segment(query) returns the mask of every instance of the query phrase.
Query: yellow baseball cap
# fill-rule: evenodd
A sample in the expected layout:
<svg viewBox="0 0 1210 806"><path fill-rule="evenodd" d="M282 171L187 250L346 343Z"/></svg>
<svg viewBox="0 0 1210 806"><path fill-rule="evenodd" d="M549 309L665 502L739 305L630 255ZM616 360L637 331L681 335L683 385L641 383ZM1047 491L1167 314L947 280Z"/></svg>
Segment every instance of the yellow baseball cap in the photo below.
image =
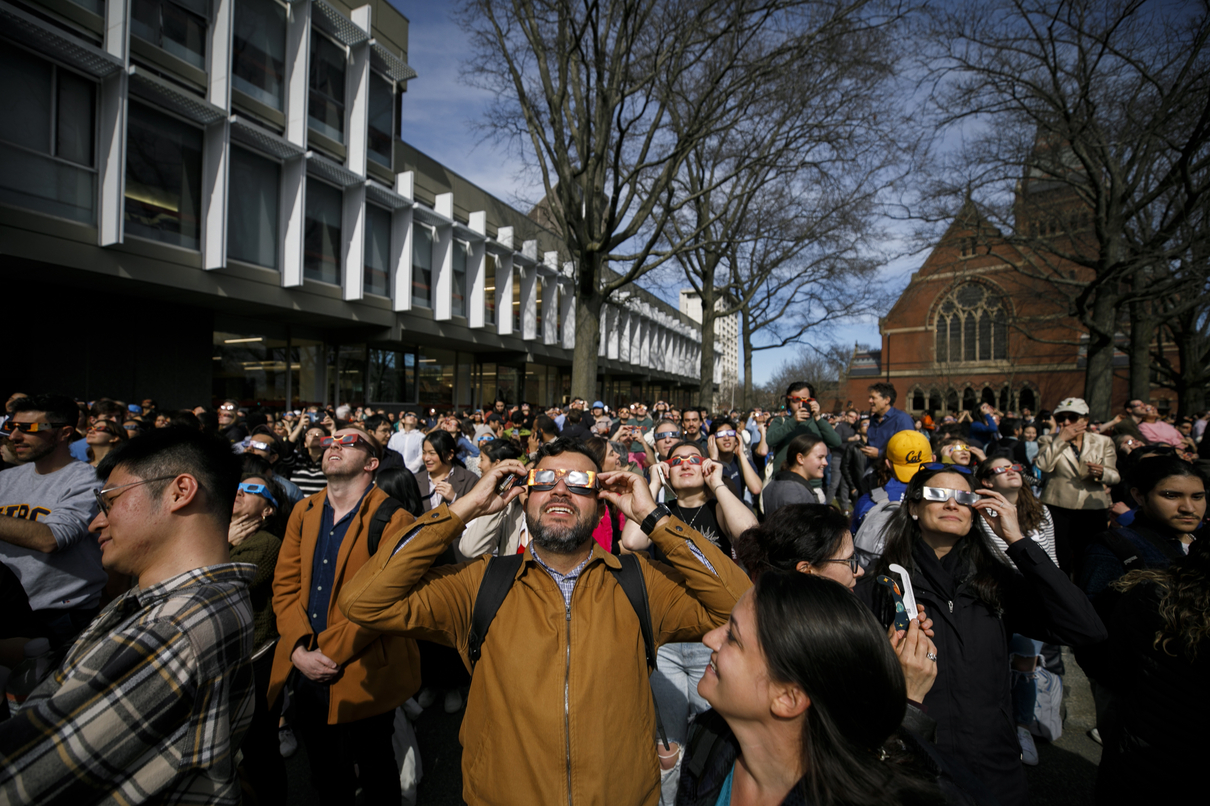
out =
<svg viewBox="0 0 1210 806"><path fill-rule="evenodd" d="M912 430L903 430L893 435L886 445L885 452L886 457L891 463L895 477L902 482L909 482L923 464L932 461L932 447L927 437L920 433Z"/></svg>

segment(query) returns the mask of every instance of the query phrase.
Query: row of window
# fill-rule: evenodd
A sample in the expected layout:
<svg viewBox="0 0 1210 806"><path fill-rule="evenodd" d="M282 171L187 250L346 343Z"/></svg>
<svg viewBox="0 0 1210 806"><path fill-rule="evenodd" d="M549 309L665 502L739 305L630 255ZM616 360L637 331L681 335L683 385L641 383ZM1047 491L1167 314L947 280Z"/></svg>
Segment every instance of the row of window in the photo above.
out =
<svg viewBox="0 0 1210 806"><path fill-rule="evenodd" d="M926 391L918 387L910 391L909 400L910 411L917 412L931 411L940 414L946 413L954 414L960 411L976 411L983 402L1005 411L1028 408L1035 413L1038 409L1037 403L1038 397L1034 390L1026 385L1017 392L1015 406L1013 390L1007 385L1003 385L998 392L990 387L984 387L978 394L973 387L966 387L961 393L953 387L943 392L935 387Z"/></svg>

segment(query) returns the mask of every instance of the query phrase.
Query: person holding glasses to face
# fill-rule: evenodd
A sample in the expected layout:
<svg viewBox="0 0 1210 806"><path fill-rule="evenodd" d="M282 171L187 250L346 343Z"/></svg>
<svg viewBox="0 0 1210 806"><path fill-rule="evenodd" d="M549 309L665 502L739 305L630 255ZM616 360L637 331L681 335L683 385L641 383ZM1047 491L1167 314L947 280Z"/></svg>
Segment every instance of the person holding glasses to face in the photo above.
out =
<svg viewBox="0 0 1210 806"><path fill-rule="evenodd" d="M1077 575L1082 557L1091 540L1107 528L1112 500L1107 488L1120 482L1114 444L1110 438L1087 431L1089 408L1083 399L1067 398L1054 409L1053 416L1058 429L1057 433L1039 438L1039 449L1035 466L1049 475L1040 500L1048 506L1054 521L1057 557L1061 568L1070 575Z"/></svg>
<svg viewBox="0 0 1210 806"><path fill-rule="evenodd" d="M1000 491L976 486L968 468L932 462L924 464L909 482L901 505L885 526L885 549L857 588L857 595L873 607L878 576L891 575L890 564L901 566L909 575L916 599L933 620L938 676L923 701L929 717L936 721L936 745L940 752L961 762L1005 806L1028 804L1028 794L1021 762L1021 746L1011 719L1008 636L1019 633L1053 643L1077 646L1103 641L1107 633L1088 599L1051 560L1041 546L1022 532L1019 505L1013 506ZM984 517L994 535L1007 546L1005 553L1013 568L974 522Z"/></svg>
<svg viewBox="0 0 1210 806"><path fill-rule="evenodd" d="M3 427L20 465L0 472L0 560L18 574L41 632L57 647L70 642L99 611L107 579L96 540L88 534L88 525L98 511L94 492L99 486L94 468L72 458L70 451L79 409L73 399L58 394L19 398L12 403L11 416ZM106 421L106 426L119 429L120 425Z"/></svg>
<svg viewBox="0 0 1210 806"><path fill-rule="evenodd" d="M773 454L772 464L766 467L766 478L785 464L788 447L793 439L802 434L810 434L821 440L829 450L841 447L841 439L831 425L823 418L820 405L816 399L813 387L805 382L796 382L789 385L786 394L787 415L774 418L768 423L765 440ZM822 487L822 479L812 481L812 487Z"/></svg>

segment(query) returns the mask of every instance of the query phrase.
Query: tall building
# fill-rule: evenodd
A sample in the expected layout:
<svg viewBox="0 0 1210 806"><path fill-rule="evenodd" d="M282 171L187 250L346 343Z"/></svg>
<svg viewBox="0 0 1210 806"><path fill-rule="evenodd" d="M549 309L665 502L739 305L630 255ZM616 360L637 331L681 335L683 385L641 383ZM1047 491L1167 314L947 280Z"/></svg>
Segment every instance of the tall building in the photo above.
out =
<svg viewBox="0 0 1210 806"><path fill-rule="evenodd" d="M715 387L715 396L713 408L730 407L739 385L739 368L738 313L725 316L719 316L714 319L715 351L714 379ZM702 321L702 301L699 293L692 289L680 289L679 310L699 325ZM725 310L731 302L727 299L715 299L715 311Z"/></svg>
<svg viewBox="0 0 1210 806"><path fill-rule="evenodd" d="M22 278L34 294L15 305L17 332L30 348L30 360L14 362L6 376L14 389L157 399L162 407L190 406L226 397L276 407L338 402L443 407L481 405L496 396L548 405L568 396L574 340L574 288L557 241L544 227L403 142L408 82L419 79L408 61L409 21L383 0L352 6L333 0L0 0L0 74L10 98L0 119L0 246L6 277ZM632 304L610 321L626 329L602 341L602 397L687 399L697 384L698 337L690 320L641 289L631 289Z"/></svg>

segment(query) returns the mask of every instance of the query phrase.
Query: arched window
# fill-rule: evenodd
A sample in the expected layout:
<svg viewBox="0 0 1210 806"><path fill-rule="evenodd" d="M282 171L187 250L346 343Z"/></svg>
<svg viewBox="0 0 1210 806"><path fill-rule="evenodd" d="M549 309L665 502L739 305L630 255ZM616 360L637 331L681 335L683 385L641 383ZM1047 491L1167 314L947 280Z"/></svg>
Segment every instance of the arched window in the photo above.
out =
<svg viewBox="0 0 1210 806"><path fill-rule="evenodd" d="M959 408L959 397L957 391L951 388L946 394L946 412L952 414L958 412Z"/></svg>
<svg viewBox="0 0 1210 806"><path fill-rule="evenodd" d="M1012 409L1011 400L1011 389L1006 385L1000 390L999 397L999 409L1006 413Z"/></svg>
<svg viewBox="0 0 1210 806"><path fill-rule="evenodd" d="M1008 320L1006 307L999 296L980 283L968 282L958 287L942 302L936 320L935 349L937 363L950 363L1001 360L1007 359Z"/></svg>
<svg viewBox="0 0 1210 806"><path fill-rule="evenodd" d="M981 393L980 402L988 404L994 408L997 405L995 392L990 387L984 387Z"/></svg>
<svg viewBox="0 0 1210 806"><path fill-rule="evenodd" d="M927 408L933 412L939 412L942 408L942 398L939 390L935 388L930 388L928 395L928 401Z"/></svg>
<svg viewBox="0 0 1210 806"><path fill-rule="evenodd" d="M1037 406L1035 393L1032 389L1025 387L1019 392L1019 405L1022 410L1029 408L1032 414L1037 412Z"/></svg>
<svg viewBox="0 0 1210 806"><path fill-rule="evenodd" d="M918 388L913 391L911 400L912 411L920 411L925 409L925 398L923 390Z"/></svg>
<svg viewBox="0 0 1210 806"><path fill-rule="evenodd" d="M974 389L968 386L963 393L963 397L962 408L967 411L974 411L977 407L977 397Z"/></svg>

